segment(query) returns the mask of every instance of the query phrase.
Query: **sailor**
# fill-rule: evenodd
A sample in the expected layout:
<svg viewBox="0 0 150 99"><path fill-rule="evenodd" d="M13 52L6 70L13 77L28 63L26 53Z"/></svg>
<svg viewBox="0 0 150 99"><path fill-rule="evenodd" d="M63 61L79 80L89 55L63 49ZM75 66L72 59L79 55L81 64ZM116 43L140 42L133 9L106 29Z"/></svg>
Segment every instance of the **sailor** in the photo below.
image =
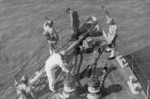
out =
<svg viewBox="0 0 150 99"><path fill-rule="evenodd" d="M28 98L32 99L36 99L35 93L32 87L32 85L31 87L28 83L28 77L25 75L23 75L20 81L17 81L15 76L15 84L17 91L17 99L30 99Z"/></svg>
<svg viewBox="0 0 150 99"><path fill-rule="evenodd" d="M69 8L66 8L66 13L68 13L70 18L71 23L71 27L73 31L73 33L71 37L72 40L77 40L78 39L79 31L79 26L80 24L78 12L73 10Z"/></svg>
<svg viewBox="0 0 150 99"><path fill-rule="evenodd" d="M48 78L49 86L49 90L52 90L50 91L55 92L54 86L55 82L55 71L57 67L60 67L62 70L63 71L67 73L70 71L67 69L67 64L64 62L63 57L61 54L57 53L53 53L53 55L49 57L47 61L46 62L45 66L46 74Z"/></svg>
<svg viewBox="0 0 150 99"><path fill-rule="evenodd" d="M87 51L92 49L93 48L92 39L91 37L87 37L86 39L82 41L82 45L79 46L81 52L82 51Z"/></svg>
<svg viewBox="0 0 150 99"><path fill-rule="evenodd" d="M85 37L87 38L82 41L82 45L79 46L79 50L82 51L91 52L94 47L95 47L96 43L94 39L96 38L94 37L96 33L98 33L100 29L97 18L95 16L91 16L89 19L89 20L86 21L86 25L87 27L85 28L89 29L93 29L91 31L93 32L90 32L88 37ZM97 39L98 34L96 37ZM91 28L88 28L89 27Z"/></svg>
<svg viewBox="0 0 150 99"><path fill-rule="evenodd" d="M103 7L102 7L106 13L107 23L109 26L108 32L107 35L103 29L103 35L106 39L107 41L107 45L108 45L106 50L109 51L111 51L111 56L110 54L109 59L111 59L115 58L115 42L117 35L117 26L114 21L113 18L110 17L108 11Z"/></svg>
<svg viewBox="0 0 150 99"><path fill-rule="evenodd" d="M100 27L99 27L97 18L95 16L91 16L91 19L86 22L86 24L91 25L92 28L94 25L93 32L98 32L100 29Z"/></svg>
<svg viewBox="0 0 150 99"><path fill-rule="evenodd" d="M44 23L43 27L44 29L44 33L43 34L46 38L48 42L49 46L49 51L51 56L52 55L56 48L58 40L58 36L53 26L53 20L48 20L48 21Z"/></svg>

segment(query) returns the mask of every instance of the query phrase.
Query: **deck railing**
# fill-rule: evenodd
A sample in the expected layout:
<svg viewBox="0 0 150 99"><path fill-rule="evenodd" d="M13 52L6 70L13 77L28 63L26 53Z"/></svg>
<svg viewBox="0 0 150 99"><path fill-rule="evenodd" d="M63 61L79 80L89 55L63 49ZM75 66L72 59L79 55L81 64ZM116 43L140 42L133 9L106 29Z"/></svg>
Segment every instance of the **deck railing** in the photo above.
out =
<svg viewBox="0 0 150 99"><path fill-rule="evenodd" d="M137 78L141 85L144 91L147 96L149 95L149 84L148 79L144 71L143 71L142 67L136 59L134 55L132 53L128 53L129 50L125 44L119 36L118 35L116 42L116 46L118 51L122 54L123 54L127 61L130 65L130 67L134 74Z"/></svg>

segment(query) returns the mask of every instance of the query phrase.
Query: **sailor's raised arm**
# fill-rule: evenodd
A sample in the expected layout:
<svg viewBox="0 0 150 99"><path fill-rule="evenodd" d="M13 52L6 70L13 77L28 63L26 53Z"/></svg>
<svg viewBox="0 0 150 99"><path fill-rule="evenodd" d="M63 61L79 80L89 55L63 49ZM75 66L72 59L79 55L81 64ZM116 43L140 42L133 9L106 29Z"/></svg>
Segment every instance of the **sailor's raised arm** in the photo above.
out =
<svg viewBox="0 0 150 99"><path fill-rule="evenodd" d="M106 17L110 17L108 10L103 6L100 7L105 11Z"/></svg>
<svg viewBox="0 0 150 99"><path fill-rule="evenodd" d="M47 29L47 23L46 21L43 25L43 28L45 32Z"/></svg>
<svg viewBox="0 0 150 99"><path fill-rule="evenodd" d="M73 14L74 13L70 12L70 25L72 29L73 27Z"/></svg>
<svg viewBox="0 0 150 99"><path fill-rule="evenodd" d="M107 24L115 24L115 23L112 17L110 17L108 10L103 6L100 7L105 11L105 12L107 20Z"/></svg>

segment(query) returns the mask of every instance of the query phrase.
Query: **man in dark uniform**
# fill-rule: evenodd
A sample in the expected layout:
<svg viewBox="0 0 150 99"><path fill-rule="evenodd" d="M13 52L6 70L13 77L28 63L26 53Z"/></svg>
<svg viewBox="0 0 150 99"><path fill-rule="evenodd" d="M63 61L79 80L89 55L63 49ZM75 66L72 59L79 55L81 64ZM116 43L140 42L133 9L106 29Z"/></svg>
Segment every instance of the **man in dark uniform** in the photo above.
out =
<svg viewBox="0 0 150 99"><path fill-rule="evenodd" d="M71 37L72 40L77 40L78 39L79 31L79 27L80 23L79 19L78 12L70 9L71 8L66 8L66 13L68 13L70 17L71 25L72 30L73 28L73 33Z"/></svg>

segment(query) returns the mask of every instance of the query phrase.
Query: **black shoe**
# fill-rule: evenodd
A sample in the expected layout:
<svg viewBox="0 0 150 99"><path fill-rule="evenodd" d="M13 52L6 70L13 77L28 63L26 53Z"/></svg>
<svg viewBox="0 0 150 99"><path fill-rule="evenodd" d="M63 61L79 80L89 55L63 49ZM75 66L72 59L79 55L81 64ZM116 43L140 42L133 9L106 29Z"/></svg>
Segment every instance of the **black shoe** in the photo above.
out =
<svg viewBox="0 0 150 99"><path fill-rule="evenodd" d="M71 41L75 41L78 40L78 36L76 35L72 35L71 37Z"/></svg>
<svg viewBox="0 0 150 99"><path fill-rule="evenodd" d="M116 59L115 58L115 56L111 57L109 57L108 60Z"/></svg>

